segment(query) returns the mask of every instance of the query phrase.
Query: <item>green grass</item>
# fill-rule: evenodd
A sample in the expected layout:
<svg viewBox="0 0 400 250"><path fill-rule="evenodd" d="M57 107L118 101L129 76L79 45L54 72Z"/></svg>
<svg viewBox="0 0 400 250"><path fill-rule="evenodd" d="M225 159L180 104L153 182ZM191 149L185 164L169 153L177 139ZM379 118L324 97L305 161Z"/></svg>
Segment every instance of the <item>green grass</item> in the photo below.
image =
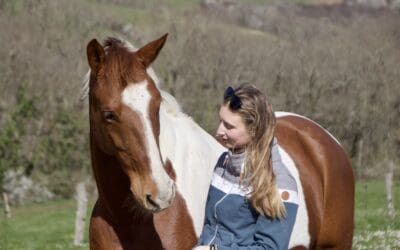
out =
<svg viewBox="0 0 400 250"><path fill-rule="evenodd" d="M356 224L355 229L355 236L353 242L353 249L400 249L400 182L396 181L393 187L393 193L397 215L396 219L393 221L389 220L387 213L387 205L386 198L385 183L381 181L370 181L366 182L358 182L356 186L356 203L355 220Z"/></svg>
<svg viewBox="0 0 400 250"><path fill-rule="evenodd" d="M88 249L88 245L81 247L74 247L73 244L75 217L75 212L76 206L74 200L68 200L64 201L55 201L44 204L34 204L26 206L14 208L12 210L12 219L5 219L4 213L0 217L0 249L5 250L22 249L26 250L35 249L47 249L51 250L56 249ZM86 229L85 242L87 242L87 231ZM90 211L87 212L89 217Z"/></svg>
<svg viewBox="0 0 400 250"><path fill-rule="evenodd" d="M390 221L387 215L387 207L385 186L384 182L374 181L369 181L367 182L358 182L356 186L356 231L363 231L368 230L372 231L381 230L386 228L391 229L395 229L400 230L400 220ZM393 187L393 193L395 205L394 205L397 210L400 210L400 182L396 182Z"/></svg>
<svg viewBox="0 0 400 250"><path fill-rule="evenodd" d="M85 238L86 245L82 247L74 247L73 242L76 204L74 200L64 200L60 201L54 201L43 204L35 204L19 207L12 207L12 218L7 220L3 214L0 215L0 250L39 249L73 249L77 250L88 249L87 240L87 226ZM373 181L366 182L358 182L356 186L356 222L354 242L354 249L400 249L400 240L398 232L400 232L400 183L396 182L394 189L395 208L397 208L397 217L395 221L390 221L387 217L385 187L383 182ZM92 206L92 202L88 208L88 219Z"/></svg>

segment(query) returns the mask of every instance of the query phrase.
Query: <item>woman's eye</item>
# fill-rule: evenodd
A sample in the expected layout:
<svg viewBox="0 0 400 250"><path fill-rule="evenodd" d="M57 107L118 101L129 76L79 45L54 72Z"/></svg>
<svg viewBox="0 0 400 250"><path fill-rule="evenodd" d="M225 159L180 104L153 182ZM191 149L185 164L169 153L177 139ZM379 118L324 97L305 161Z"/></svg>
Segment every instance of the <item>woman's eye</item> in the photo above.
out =
<svg viewBox="0 0 400 250"><path fill-rule="evenodd" d="M117 117L115 113L112 111L104 111L103 114L104 119L108 122L111 123L115 122L117 121Z"/></svg>
<svg viewBox="0 0 400 250"><path fill-rule="evenodd" d="M227 123L224 123L225 128L229 130L233 128L233 126Z"/></svg>

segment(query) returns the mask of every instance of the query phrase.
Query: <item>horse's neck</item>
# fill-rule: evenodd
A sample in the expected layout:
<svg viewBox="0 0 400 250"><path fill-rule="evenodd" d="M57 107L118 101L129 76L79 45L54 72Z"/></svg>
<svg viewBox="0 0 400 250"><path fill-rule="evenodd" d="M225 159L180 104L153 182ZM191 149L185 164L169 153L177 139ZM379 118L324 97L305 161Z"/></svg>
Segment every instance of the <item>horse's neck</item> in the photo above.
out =
<svg viewBox="0 0 400 250"><path fill-rule="evenodd" d="M218 158L224 149L217 141L199 126L189 117L179 112L172 113L166 111L165 107L161 107L160 112L160 149L164 162L167 158L171 161L176 174L176 180L178 191L182 194L193 220L196 233L199 234L203 224L205 202L213 170Z"/></svg>
<svg viewBox="0 0 400 250"><path fill-rule="evenodd" d="M189 117L182 113L176 114L171 114L160 109L160 149L164 162L167 158L171 161L177 176L177 182L187 180L192 187L192 180L201 180L209 183L211 175L218 158L225 149L210 135L205 131Z"/></svg>
<svg viewBox="0 0 400 250"><path fill-rule="evenodd" d="M137 208L130 192L130 183L128 178L115 158L104 153L98 148L91 137L91 148L92 166L99 194L98 201L99 205L102 206L103 216L117 224L128 224L130 219L134 219L135 216L131 216L136 212L141 212L139 208Z"/></svg>

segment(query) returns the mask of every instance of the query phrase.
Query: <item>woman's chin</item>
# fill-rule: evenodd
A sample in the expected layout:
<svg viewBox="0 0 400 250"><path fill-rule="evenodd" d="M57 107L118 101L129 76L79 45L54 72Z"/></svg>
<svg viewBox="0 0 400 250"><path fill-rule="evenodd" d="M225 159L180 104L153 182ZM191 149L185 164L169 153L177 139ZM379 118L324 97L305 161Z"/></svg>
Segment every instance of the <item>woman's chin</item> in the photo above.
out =
<svg viewBox="0 0 400 250"><path fill-rule="evenodd" d="M227 142L227 141L220 137L216 136L215 139L224 147L230 149L232 148L232 145Z"/></svg>

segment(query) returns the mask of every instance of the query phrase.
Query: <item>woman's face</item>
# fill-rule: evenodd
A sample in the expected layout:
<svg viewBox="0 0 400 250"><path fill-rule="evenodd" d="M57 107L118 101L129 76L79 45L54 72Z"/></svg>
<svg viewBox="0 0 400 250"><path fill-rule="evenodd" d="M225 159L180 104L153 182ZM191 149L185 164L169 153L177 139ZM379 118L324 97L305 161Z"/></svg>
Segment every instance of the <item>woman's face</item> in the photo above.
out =
<svg viewBox="0 0 400 250"><path fill-rule="evenodd" d="M251 141L251 137L242 119L238 113L231 112L227 105L222 105L219 112L220 122L217 129L216 136L218 140L224 144L224 146L236 152L243 152L247 144Z"/></svg>

